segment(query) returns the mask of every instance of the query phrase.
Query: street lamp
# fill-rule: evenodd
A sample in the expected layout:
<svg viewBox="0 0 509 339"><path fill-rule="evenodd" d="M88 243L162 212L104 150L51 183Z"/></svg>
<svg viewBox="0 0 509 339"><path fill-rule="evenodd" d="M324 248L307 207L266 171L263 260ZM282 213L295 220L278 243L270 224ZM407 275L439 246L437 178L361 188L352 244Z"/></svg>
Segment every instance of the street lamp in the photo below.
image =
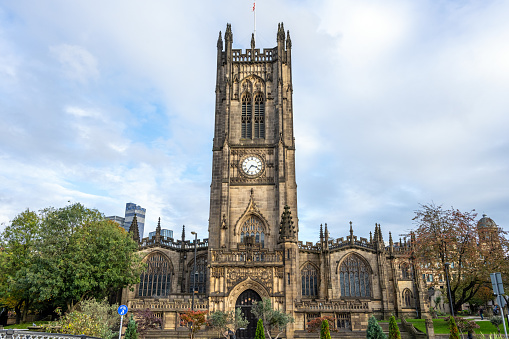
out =
<svg viewBox="0 0 509 339"><path fill-rule="evenodd" d="M195 232L191 232L191 234L195 235L194 246L194 262L193 277L193 281L192 300L192 306L191 308L193 312L194 310L194 302L195 296L196 278L196 264L197 246L197 233Z"/></svg>
<svg viewBox="0 0 509 339"><path fill-rule="evenodd" d="M450 287L449 274L449 267L450 263L448 262L445 263L446 279L447 287L449 299L449 302L451 314L454 318L454 311L453 307L451 291Z"/></svg>

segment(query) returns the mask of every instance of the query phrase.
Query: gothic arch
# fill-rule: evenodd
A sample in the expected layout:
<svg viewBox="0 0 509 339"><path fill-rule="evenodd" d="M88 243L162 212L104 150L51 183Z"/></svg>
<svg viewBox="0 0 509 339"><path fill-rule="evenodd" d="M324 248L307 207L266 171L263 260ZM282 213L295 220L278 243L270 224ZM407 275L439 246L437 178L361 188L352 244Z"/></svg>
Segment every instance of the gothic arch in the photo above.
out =
<svg viewBox="0 0 509 339"><path fill-rule="evenodd" d="M236 301L243 291L251 289L258 293L261 298L271 298L268 292L264 286L250 278L248 278L233 287L228 296L227 303L227 309L234 309Z"/></svg>
<svg viewBox="0 0 509 339"><path fill-rule="evenodd" d="M369 273L372 274L373 274L373 269L372 269L370 264L363 256L358 253L354 251L350 251L350 252L345 253L337 263L336 268L336 274L339 274L339 269L341 265L349 256L354 255L364 262L364 263L369 269Z"/></svg>
<svg viewBox="0 0 509 339"><path fill-rule="evenodd" d="M189 275L187 280L189 285L187 289L191 294L192 292L194 279L196 276L196 282L195 286L197 293L205 293L206 291L207 278L208 274L207 263L207 254L201 254L196 256L196 260L197 264L196 269L197 274L193 275L194 267L194 258L191 259L188 264L188 269Z"/></svg>
<svg viewBox="0 0 509 339"><path fill-rule="evenodd" d="M158 250L148 252L144 253L143 252L144 256L142 260L143 263L147 263L147 261L151 255L158 254L162 255L165 259L169 262L170 268L173 274L175 272L173 264L171 259L165 252Z"/></svg>
<svg viewBox="0 0 509 339"><path fill-rule="evenodd" d="M299 270L301 283L301 293L303 298L314 298L318 297L318 288L320 280L320 271L318 267L314 264L307 260L303 265L301 265Z"/></svg>
<svg viewBox="0 0 509 339"><path fill-rule="evenodd" d="M140 281L137 285L136 292L139 297L165 297L170 295L172 282L174 274L173 266L170 258L164 253L160 251L151 251L143 258L143 262L148 264L146 270L141 273L140 277Z"/></svg>
<svg viewBox="0 0 509 339"><path fill-rule="evenodd" d="M266 236L270 236L270 229L269 224L267 220L259 210L255 203L253 195L255 191L251 190L251 197L247 207L243 214L239 218L235 224L234 229L234 236L240 235L240 231L242 226L249 218L249 217L254 216L258 218L261 222L264 228Z"/></svg>
<svg viewBox="0 0 509 339"><path fill-rule="evenodd" d="M347 297L355 297L370 298L373 296L372 287L372 270L368 262L360 255L354 252L350 252L349 254L345 255L339 263L338 262L337 272L339 279L340 294L342 298Z"/></svg>
<svg viewBox="0 0 509 339"><path fill-rule="evenodd" d="M407 288L405 288L402 292L401 294L402 298L403 307L408 308L413 307L414 303L414 298L413 294L411 290Z"/></svg>
<svg viewBox="0 0 509 339"><path fill-rule="evenodd" d="M246 77L245 77L239 82L241 83L242 93L246 90L244 84L246 84L252 93L255 92L260 92L265 93L265 85L266 85L265 81L261 77L254 74L251 74Z"/></svg>

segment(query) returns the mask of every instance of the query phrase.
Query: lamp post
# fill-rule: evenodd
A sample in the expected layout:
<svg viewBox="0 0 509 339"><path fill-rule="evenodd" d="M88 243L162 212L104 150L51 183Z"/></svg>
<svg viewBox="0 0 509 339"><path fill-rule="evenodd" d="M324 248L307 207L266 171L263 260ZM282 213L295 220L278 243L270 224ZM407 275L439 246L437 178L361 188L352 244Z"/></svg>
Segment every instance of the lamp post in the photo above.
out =
<svg viewBox="0 0 509 339"><path fill-rule="evenodd" d="M453 307L451 291L450 287L449 274L449 267L450 263L448 262L445 263L446 278L447 290L448 290L449 302L451 314L454 318L454 311Z"/></svg>
<svg viewBox="0 0 509 339"><path fill-rule="evenodd" d="M196 278L196 264L197 246L197 233L195 232L191 232L191 234L195 235L194 246L194 262L193 277L193 281L192 300L192 305L191 310L194 311L194 302L195 296Z"/></svg>

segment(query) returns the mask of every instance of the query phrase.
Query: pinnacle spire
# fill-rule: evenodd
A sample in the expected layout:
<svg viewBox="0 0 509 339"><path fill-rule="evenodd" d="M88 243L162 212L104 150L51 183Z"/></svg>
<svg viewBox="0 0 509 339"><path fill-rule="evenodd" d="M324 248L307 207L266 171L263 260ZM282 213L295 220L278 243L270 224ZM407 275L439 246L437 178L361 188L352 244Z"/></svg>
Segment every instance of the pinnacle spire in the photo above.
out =
<svg viewBox="0 0 509 339"><path fill-rule="evenodd" d="M137 217L136 213L135 213L131 224L129 229L129 233L131 234L132 239L138 242L140 241L139 230L137 223Z"/></svg>
<svg viewBox="0 0 509 339"><path fill-rule="evenodd" d="M288 29L287 34L286 48L287 50L291 49L292 45L290 35L290 33Z"/></svg>
<svg viewBox="0 0 509 339"><path fill-rule="evenodd" d="M183 225L182 228L182 242L186 241L185 240L185 225Z"/></svg>
<svg viewBox="0 0 509 339"><path fill-rule="evenodd" d="M219 35L217 43L217 48L221 50L223 49L223 43L221 31L219 31Z"/></svg>
<svg viewBox="0 0 509 339"><path fill-rule="evenodd" d="M255 37L254 33L252 33L251 42L251 49L253 50L255 47Z"/></svg>
<svg viewBox="0 0 509 339"><path fill-rule="evenodd" d="M288 205L285 205L283 214L282 214L279 232L279 238L278 243L287 242L295 242L297 241L295 225L292 219L290 208Z"/></svg>

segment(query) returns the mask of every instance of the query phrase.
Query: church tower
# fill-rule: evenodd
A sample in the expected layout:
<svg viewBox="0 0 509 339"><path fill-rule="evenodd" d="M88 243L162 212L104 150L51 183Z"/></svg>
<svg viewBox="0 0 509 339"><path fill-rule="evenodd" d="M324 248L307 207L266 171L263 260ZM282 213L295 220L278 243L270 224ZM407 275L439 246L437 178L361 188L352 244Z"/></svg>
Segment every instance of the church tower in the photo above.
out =
<svg viewBox="0 0 509 339"><path fill-rule="evenodd" d="M285 206L288 206L293 218L294 226L298 232L296 181L295 176L295 148L293 128L292 80L291 67L291 42L289 32L285 35L283 24L279 24L277 35L277 47L261 50L255 47L255 40L253 34L250 48L244 51L232 48L234 37L229 23L224 36L224 43L220 32L217 44L217 66L215 116L215 124L209 224L209 245L211 249L235 249L248 237L252 236L256 245L273 251L278 245L280 223Z"/></svg>

